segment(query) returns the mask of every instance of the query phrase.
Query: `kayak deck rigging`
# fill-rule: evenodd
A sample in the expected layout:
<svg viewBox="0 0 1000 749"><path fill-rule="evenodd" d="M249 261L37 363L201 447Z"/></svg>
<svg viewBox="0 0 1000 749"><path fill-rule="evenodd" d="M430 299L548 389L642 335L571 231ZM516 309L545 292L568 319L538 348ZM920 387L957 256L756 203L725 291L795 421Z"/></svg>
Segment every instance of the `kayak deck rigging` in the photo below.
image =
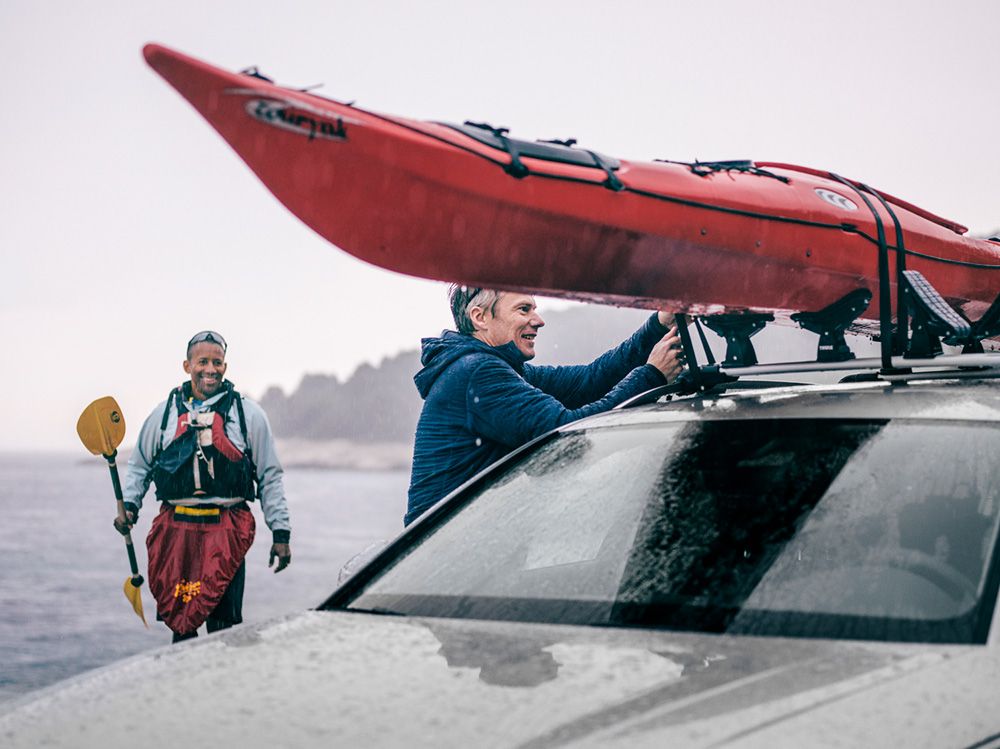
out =
<svg viewBox="0 0 1000 749"><path fill-rule="evenodd" d="M575 148L576 139L525 140L508 137L509 128L494 126L488 123L465 121L462 125L446 122L432 123L446 127L505 154L511 161L496 160L477 151L465 149L496 164L513 177L520 179L531 176L596 184L592 181L533 170L523 162L522 158L601 169L607 176L602 185L616 192L629 192L646 197L692 207L761 219L854 233L877 246L879 241L851 223L836 223L813 221L756 211L748 211L686 199L671 195L639 189L622 184L613 173L622 167L620 160L590 150ZM682 165L698 176L733 171L772 178L787 184L791 179L771 172L767 168L781 168L821 177L831 178L853 187L859 186L866 191L873 192L868 186L820 170L778 162L743 160L702 161L688 162L665 159L653 159L654 163ZM887 201L959 234L967 234L968 228L885 193L879 193ZM915 255L933 261L986 270L1000 270L1000 264L975 263L911 251ZM459 148L460 144L412 126L406 122L358 108L364 113ZM255 67L243 69L242 74L271 83L272 79L264 75ZM301 91L320 100L355 108L354 102L344 102L307 91ZM888 249L899 250L899 246L889 244Z"/></svg>

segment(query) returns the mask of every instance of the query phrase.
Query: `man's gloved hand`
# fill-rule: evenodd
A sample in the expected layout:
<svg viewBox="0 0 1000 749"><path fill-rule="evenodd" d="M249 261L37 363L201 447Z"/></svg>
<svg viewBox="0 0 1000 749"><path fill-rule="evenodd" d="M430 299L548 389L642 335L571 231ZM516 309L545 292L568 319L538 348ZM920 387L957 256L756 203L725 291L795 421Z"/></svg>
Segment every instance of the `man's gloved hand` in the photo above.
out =
<svg viewBox="0 0 1000 749"><path fill-rule="evenodd" d="M275 558L279 562L273 572L277 573L280 572L290 564L291 558L290 545L287 543L273 543L270 552L269 562L268 567L274 566Z"/></svg>
<svg viewBox="0 0 1000 749"><path fill-rule="evenodd" d="M125 503L125 519L116 516L113 522L115 529L124 536L128 534L133 528L137 518L137 511L132 503Z"/></svg>
<svg viewBox="0 0 1000 749"><path fill-rule="evenodd" d="M684 359L682 351L680 338L675 327L671 327L659 342L654 346L649 355L647 363L657 368L663 375L669 383L673 381L684 367Z"/></svg>

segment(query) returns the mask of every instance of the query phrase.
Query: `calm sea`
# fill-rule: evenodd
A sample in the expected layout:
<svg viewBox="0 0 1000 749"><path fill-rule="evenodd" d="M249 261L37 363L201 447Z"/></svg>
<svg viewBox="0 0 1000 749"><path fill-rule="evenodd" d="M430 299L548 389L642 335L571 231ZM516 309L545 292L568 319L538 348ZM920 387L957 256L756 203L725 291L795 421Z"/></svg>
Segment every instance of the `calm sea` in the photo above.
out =
<svg viewBox="0 0 1000 749"><path fill-rule="evenodd" d="M103 459L80 455L0 454L0 702L75 674L171 641L169 629L155 621L155 604L144 583L143 598L149 629L145 629L124 597L121 585L130 574L123 540L111 526L116 508L109 473ZM244 615L245 623L316 606L335 588L339 569L346 561L378 540L389 540L401 531L408 477L405 472L363 472L316 469L286 470L285 481L293 526L291 566L276 576L267 567L270 536L256 504L257 538L249 553ZM145 537L156 507L147 504L133 533L141 571L145 575Z"/></svg>

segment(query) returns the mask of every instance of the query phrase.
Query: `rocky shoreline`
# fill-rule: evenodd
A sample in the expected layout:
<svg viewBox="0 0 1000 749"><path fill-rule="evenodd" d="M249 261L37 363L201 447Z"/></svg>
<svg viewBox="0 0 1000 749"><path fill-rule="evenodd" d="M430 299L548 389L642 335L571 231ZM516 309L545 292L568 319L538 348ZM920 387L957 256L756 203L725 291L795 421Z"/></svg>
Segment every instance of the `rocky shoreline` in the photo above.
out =
<svg viewBox="0 0 1000 749"><path fill-rule="evenodd" d="M279 460L285 468L308 468L383 471L409 470L412 457L412 444L393 442L358 442L344 439L322 440L290 439L276 439Z"/></svg>

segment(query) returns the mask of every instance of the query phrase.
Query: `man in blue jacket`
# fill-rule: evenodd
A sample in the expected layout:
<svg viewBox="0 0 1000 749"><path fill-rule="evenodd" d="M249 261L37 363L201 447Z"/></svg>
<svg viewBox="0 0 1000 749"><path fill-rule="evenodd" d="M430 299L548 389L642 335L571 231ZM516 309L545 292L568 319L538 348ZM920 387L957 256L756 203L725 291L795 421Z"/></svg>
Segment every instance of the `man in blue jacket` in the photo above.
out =
<svg viewBox="0 0 1000 749"><path fill-rule="evenodd" d="M633 396L674 380L683 366L679 339L674 328L667 329L668 314L661 312L655 314L630 338L588 365L554 367L525 364L534 357L537 332L544 324L531 295L454 285L450 292L452 313L459 332L445 331L440 338L422 339L422 370L413 378L425 403L417 427L405 525L410 523L428 508L491 463L530 440L568 422L611 409Z"/></svg>

